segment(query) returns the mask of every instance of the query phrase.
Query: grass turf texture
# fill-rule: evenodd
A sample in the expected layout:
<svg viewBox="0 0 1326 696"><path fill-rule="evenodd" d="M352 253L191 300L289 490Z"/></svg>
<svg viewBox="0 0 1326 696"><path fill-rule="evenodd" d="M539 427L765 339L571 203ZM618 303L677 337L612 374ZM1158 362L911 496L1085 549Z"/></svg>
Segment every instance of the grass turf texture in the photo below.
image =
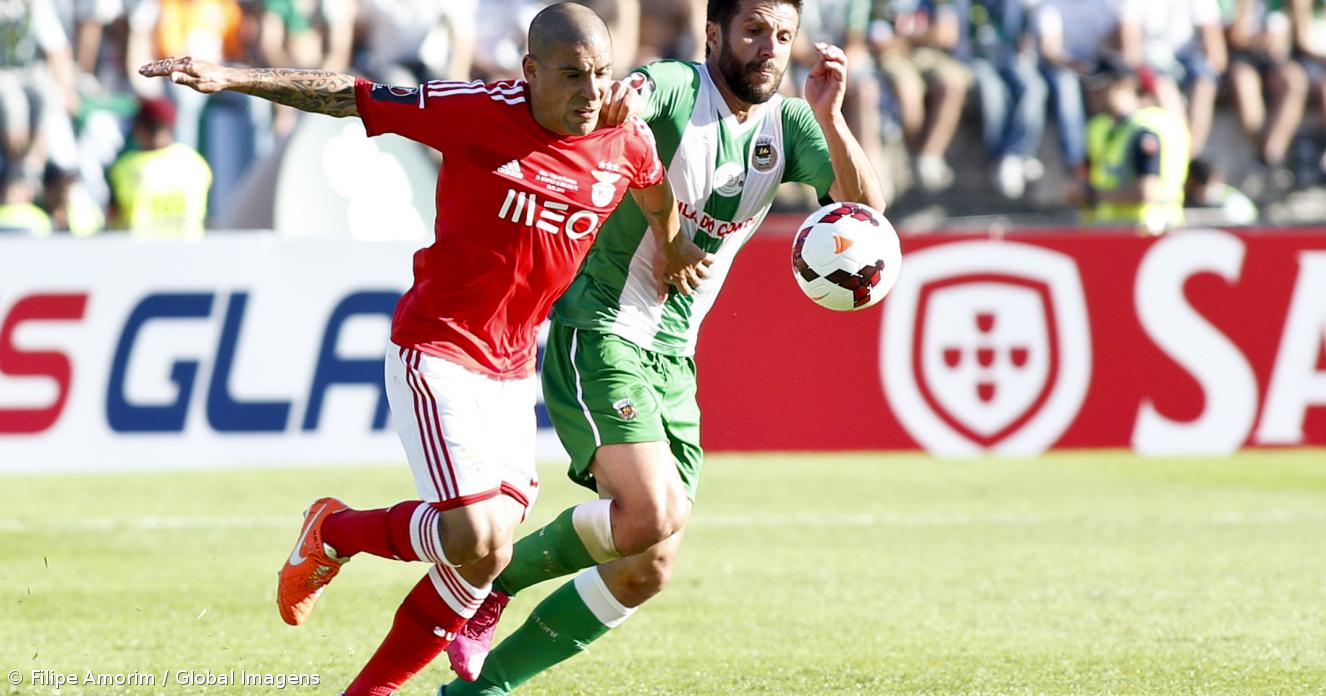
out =
<svg viewBox="0 0 1326 696"><path fill-rule="evenodd" d="M1288 694L1326 693L1326 453L1320 450L1246 453L1227 459L1140 459L1125 453L1059 454L1032 460L942 460L910 455L711 456L672 586L615 633L526 687L528 694L806 693L1049 694L1143 693ZM400 599L426 567L366 557L356 559L327 591L309 625L283 626L273 605L275 571L291 548L305 504L318 494L337 494L358 507L390 504L413 493L403 466L356 469L268 470L120 475L0 476L0 673L19 669L25 685L0 684L0 694L54 693L27 683L35 668L69 674L155 672L157 687L65 687L61 693L336 693L377 646ZM318 674L319 688L180 686L177 671ZM525 533L585 496L553 467L544 468L544 491ZM402 694L429 694L451 674L441 660L408 684ZM509 632L555 583L546 583L517 597L503 625Z"/></svg>

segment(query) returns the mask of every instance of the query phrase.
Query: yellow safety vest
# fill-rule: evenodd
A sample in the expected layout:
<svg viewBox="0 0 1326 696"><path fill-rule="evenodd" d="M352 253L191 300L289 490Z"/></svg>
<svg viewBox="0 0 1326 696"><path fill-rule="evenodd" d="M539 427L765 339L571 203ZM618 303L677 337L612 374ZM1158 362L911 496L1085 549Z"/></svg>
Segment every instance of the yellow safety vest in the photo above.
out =
<svg viewBox="0 0 1326 696"><path fill-rule="evenodd" d="M1154 232L1181 225L1183 221L1184 185L1190 156L1190 135L1183 120L1178 116L1158 107L1145 107L1133 113L1109 132L1101 148L1100 156L1093 159L1090 175L1092 187L1101 191L1115 191L1134 184L1138 178L1133 152L1136 140L1144 130L1154 133L1160 141L1160 160L1159 177L1162 195L1158 201L1140 204L1101 202L1096 205L1093 217L1096 223L1129 225Z"/></svg>
<svg viewBox="0 0 1326 696"><path fill-rule="evenodd" d="M49 236L52 231L52 222L47 213L39 207L30 203L17 203L13 204L0 204L0 230L9 231L27 231L38 236Z"/></svg>
<svg viewBox="0 0 1326 696"><path fill-rule="evenodd" d="M207 207L207 197L212 179L210 168L202 156L189 147L177 143L155 150L133 152L122 156L110 169L109 178L123 223L134 237L160 239L197 239L202 237Z"/></svg>

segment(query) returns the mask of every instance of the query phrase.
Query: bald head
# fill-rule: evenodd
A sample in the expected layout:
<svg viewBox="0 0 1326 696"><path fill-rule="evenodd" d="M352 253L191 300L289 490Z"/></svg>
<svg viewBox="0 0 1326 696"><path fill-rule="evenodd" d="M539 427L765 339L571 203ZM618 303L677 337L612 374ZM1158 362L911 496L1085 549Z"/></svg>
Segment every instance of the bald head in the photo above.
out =
<svg viewBox="0 0 1326 696"><path fill-rule="evenodd" d="M561 2L547 7L536 15L530 25L528 35L528 53L537 59L545 60L561 46L586 45L605 55L611 55L611 40L607 27L599 16L585 6L569 2Z"/></svg>
<svg viewBox="0 0 1326 696"><path fill-rule="evenodd" d="M557 133L569 135L585 134L593 130L612 74L611 40L604 22L591 10L579 4L564 2L547 7L534 17L529 28L528 51L522 62L522 68L530 89L532 114L542 126Z"/></svg>

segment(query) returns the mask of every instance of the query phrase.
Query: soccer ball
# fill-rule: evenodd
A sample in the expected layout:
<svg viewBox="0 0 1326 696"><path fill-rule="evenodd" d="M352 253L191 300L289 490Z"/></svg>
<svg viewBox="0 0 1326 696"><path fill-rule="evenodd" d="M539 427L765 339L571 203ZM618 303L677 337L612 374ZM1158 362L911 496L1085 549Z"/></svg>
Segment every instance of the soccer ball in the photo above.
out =
<svg viewBox="0 0 1326 696"><path fill-rule="evenodd" d="M839 311L853 311L870 307L884 298L897 281L901 265L900 243L896 231L882 214L862 203L833 203L812 213L801 225L795 237L792 250L792 263L794 276L800 288L811 300L826 308Z"/></svg>

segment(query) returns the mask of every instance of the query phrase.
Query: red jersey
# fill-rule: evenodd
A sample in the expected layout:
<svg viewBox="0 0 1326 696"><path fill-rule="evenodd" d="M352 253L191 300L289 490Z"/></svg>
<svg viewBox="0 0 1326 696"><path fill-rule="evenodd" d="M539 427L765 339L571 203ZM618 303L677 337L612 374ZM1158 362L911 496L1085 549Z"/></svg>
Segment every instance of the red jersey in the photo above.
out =
<svg viewBox="0 0 1326 696"><path fill-rule="evenodd" d="M398 304L393 320L392 339L396 344L448 359L481 373L506 380L534 374L537 330L555 300L569 285L602 225L629 188L646 188L660 183L666 174L647 126L637 118L619 128L601 129L582 136L563 136L542 128L532 116L527 85L522 80L493 83L433 81L412 89L356 81L356 106L370 136L393 132L441 151L444 160L437 180L435 241L414 255L414 283Z"/></svg>

